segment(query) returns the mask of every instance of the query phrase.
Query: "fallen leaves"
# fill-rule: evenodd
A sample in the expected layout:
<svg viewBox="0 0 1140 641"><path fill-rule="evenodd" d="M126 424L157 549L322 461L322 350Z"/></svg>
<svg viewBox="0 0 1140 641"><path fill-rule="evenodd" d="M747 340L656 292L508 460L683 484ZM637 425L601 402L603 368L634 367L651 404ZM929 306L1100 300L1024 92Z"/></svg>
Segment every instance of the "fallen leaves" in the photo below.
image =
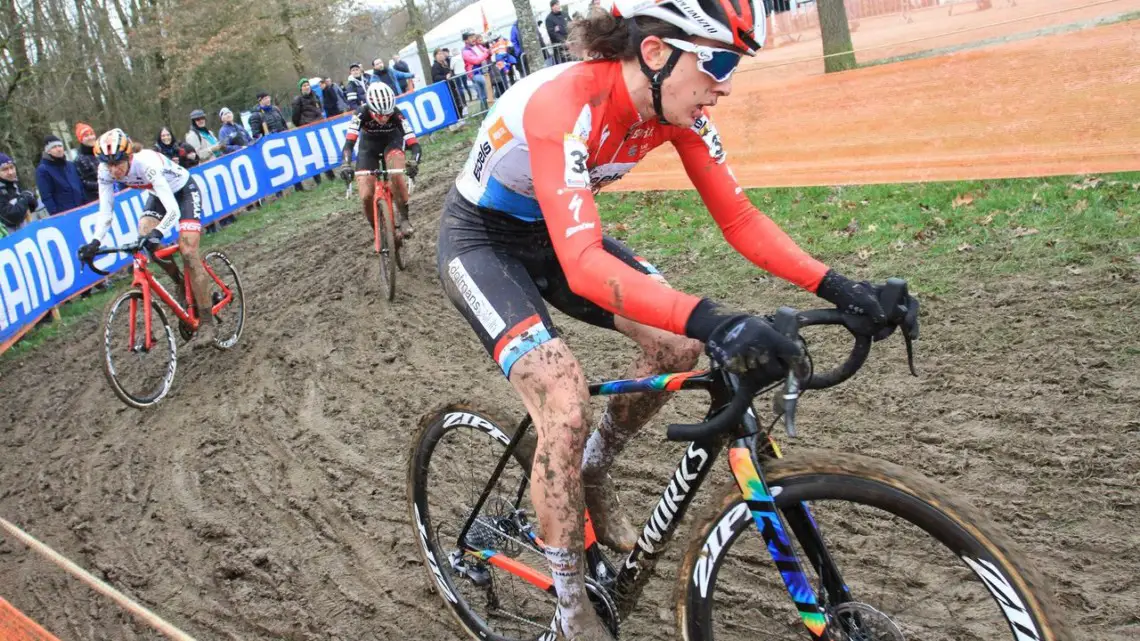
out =
<svg viewBox="0 0 1140 641"><path fill-rule="evenodd" d="M866 261L877 252L869 248L860 248L857 253L857 257L861 260Z"/></svg>
<svg viewBox="0 0 1140 641"><path fill-rule="evenodd" d="M1035 228L1031 228L1017 227L1012 232L1013 237L1018 238L1038 234L1039 230Z"/></svg>
<svg viewBox="0 0 1140 641"><path fill-rule="evenodd" d="M969 252L974 250L974 245L967 243L963 243L956 247L957 251L961 253L964 252Z"/></svg>
<svg viewBox="0 0 1140 641"><path fill-rule="evenodd" d="M1089 204L1087 199L1082 199L1074 205L1074 213L1082 213L1088 209Z"/></svg>
<svg viewBox="0 0 1140 641"><path fill-rule="evenodd" d="M988 226L993 222L995 214L991 213L977 221L980 225L984 226Z"/></svg>
<svg viewBox="0 0 1140 641"><path fill-rule="evenodd" d="M1081 268L1074 265L1067 265L1065 269L1068 273L1074 275L1080 275L1083 271Z"/></svg>
<svg viewBox="0 0 1140 641"><path fill-rule="evenodd" d="M836 235L850 237L857 233L859 230L859 225L856 219L852 218L844 230L835 231Z"/></svg>
<svg viewBox="0 0 1140 641"><path fill-rule="evenodd" d="M1070 190L1078 191L1082 191L1090 189L1094 189L1102 183L1102 179L1095 177L1086 177L1081 181L1070 185Z"/></svg>
<svg viewBox="0 0 1140 641"><path fill-rule="evenodd" d="M975 196L971 193L967 193L955 197L952 202L952 207L956 209L957 208L970 205L974 202Z"/></svg>

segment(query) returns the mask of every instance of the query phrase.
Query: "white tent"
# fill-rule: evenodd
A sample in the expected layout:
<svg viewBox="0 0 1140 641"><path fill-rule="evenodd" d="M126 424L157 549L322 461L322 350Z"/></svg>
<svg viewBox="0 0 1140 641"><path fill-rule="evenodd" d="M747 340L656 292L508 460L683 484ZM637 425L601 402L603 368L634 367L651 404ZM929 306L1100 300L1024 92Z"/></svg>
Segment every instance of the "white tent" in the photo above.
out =
<svg viewBox="0 0 1140 641"><path fill-rule="evenodd" d="M516 20L513 3L507 0L481 0L464 8L425 34L425 43L428 49L428 55L438 47L448 47L454 54L462 49L461 33L468 30L478 33L483 33L483 16L485 15L491 33L508 37L511 29ZM421 67L415 41L398 51L401 58L416 75L416 87L426 86L425 78L430 80L430 73L426 74ZM575 12L586 14L590 0L562 0L562 10L568 17ZM549 11L549 0L530 0L535 21L544 20ZM548 36L543 29L543 38L549 43ZM603 0L603 6L610 4Z"/></svg>

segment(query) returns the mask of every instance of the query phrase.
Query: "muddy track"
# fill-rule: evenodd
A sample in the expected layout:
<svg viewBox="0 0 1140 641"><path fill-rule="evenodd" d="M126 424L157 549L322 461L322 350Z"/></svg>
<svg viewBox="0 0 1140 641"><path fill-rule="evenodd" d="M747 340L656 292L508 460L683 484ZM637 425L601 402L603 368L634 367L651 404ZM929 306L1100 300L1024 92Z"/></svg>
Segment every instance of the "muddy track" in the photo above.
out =
<svg viewBox="0 0 1140 641"><path fill-rule="evenodd" d="M408 442L423 411L448 399L469 398L517 416L520 404L443 295L435 273L434 232L447 179L419 192L413 210L418 230L394 305L381 300L367 234L357 212L346 209L307 225L274 247L254 238L226 248L246 283L249 319L241 344L230 353L182 350L174 391L156 409L144 412L128 409L116 399L99 375L98 319L5 367L0 400L0 513L202 639L376 640L457 638L457 629L428 587L407 519L404 470ZM1129 340L1124 323L1136 313L1137 283L1089 276L1086 281L1061 283L1031 277L974 285L962 299L927 301L921 379L908 378L895 342L878 347L867 370L845 389L808 396L802 404L802 442L791 447L849 448L909 466L946 483L992 517L1054 584L1080 639L1121 641L1134 637L1140 608L1139 490L1140 397L1136 354L1119 348ZM156 639L105 601L11 541L0 541L0 594L64 639ZM626 502L645 509L655 500L680 450L649 428L618 463ZM673 575L686 534L683 530L622 638L660 638L671 634ZM630 342L555 317L593 377L617 376L633 350ZM755 310L789 302L768 285L750 283L741 294ZM661 423L701 410L700 397L680 398L661 414Z"/></svg>

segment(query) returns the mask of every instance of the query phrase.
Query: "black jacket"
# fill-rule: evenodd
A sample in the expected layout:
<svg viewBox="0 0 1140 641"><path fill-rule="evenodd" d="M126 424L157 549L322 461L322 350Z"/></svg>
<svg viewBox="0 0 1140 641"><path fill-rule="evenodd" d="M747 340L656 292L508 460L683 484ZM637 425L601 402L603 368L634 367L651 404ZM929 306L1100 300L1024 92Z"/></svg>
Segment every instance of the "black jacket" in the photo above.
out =
<svg viewBox="0 0 1140 641"><path fill-rule="evenodd" d="M98 161L94 154L94 148L81 144L78 147L78 152L74 162L80 175L85 191L85 197L88 202L98 200Z"/></svg>
<svg viewBox="0 0 1140 641"><path fill-rule="evenodd" d="M568 24L566 16L564 12L555 13L551 11L546 18L545 23L552 44L558 44L566 41L568 36Z"/></svg>
<svg viewBox="0 0 1140 641"><path fill-rule="evenodd" d="M0 180L0 221L9 232L17 230L25 220L28 214L36 208L36 197L29 191L20 189L18 182L9 182Z"/></svg>
<svg viewBox="0 0 1140 641"><path fill-rule="evenodd" d="M349 110L345 100L345 96L339 85L331 81L323 91L322 98L325 114L329 117L335 116L343 113Z"/></svg>
<svg viewBox="0 0 1140 641"><path fill-rule="evenodd" d="M345 95L345 99L351 111L354 110L364 104L366 100L367 81L363 77L359 79L349 78L346 82L344 87Z"/></svg>
<svg viewBox="0 0 1140 641"><path fill-rule="evenodd" d="M278 107L272 105L267 109L263 109L259 106L254 107L253 112L250 117L250 129L255 139L259 138L268 133L275 133L287 131L288 127L284 116Z"/></svg>
<svg viewBox="0 0 1140 641"><path fill-rule="evenodd" d="M448 76L450 73L450 67L437 61L432 64L431 70L432 82L434 83L446 81Z"/></svg>
<svg viewBox="0 0 1140 641"><path fill-rule="evenodd" d="M308 95L300 94L294 98L292 105L292 121L295 126L300 126L318 121L324 118L324 113L321 101L314 92L310 92Z"/></svg>

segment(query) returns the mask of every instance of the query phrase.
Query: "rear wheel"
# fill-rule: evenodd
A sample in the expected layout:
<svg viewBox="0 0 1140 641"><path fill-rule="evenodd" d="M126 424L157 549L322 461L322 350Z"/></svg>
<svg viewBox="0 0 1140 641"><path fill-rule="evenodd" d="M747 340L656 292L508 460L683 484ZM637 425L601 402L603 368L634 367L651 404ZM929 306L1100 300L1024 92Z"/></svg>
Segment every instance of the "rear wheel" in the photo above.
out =
<svg viewBox="0 0 1140 641"><path fill-rule="evenodd" d="M377 218L378 248L378 254L380 266L380 280L381 290L389 301L394 300L396 288L397 256L395 225L392 208L388 199L379 196L375 202L375 209Z"/></svg>
<svg viewBox="0 0 1140 641"><path fill-rule="evenodd" d="M119 295L109 303L105 314L104 335L104 374L117 396L129 406L141 409L155 405L168 393L173 383L177 362L177 349L174 334L161 307L152 298L150 311L151 325L150 333L151 343L149 350L146 345L146 331L142 292L133 289Z"/></svg>
<svg viewBox="0 0 1140 641"><path fill-rule="evenodd" d="M677 623L685 640L809 639L806 621L816 624L834 641L904 641L914 639L953 639L957 641L1070 641L1044 583L985 519L932 481L889 463L851 454L815 451L765 463L764 473L790 542L803 563L803 573L827 616L826 623L798 615L780 573L756 527L753 514L735 486L726 488L711 517L699 525L683 561L677 584ZM811 542L811 532L818 532L835 573L819 571L809 551L821 549Z"/></svg>
<svg viewBox="0 0 1140 641"><path fill-rule="evenodd" d="M245 301L241 282L237 271L230 260L220 251L211 251L202 258L210 278L217 289L212 292L211 306L215 306L219 303L226 302L214 315L213 321L216 325L214 347L223 350L227 350L235 346L241 336L244 327L245 313ZM206 318L201 322L212 322Z"/></svg>
<svg viewBox="0 0 1140 641"><path fill-rule="evenodd" d="M452 404L424 418L409 457L408 486L410 511L416 538L432 582L445 604L469 635L476 639L513 640L554 639L550 629L556 606L553 594L541 590L513 574L461 551L457 539L514 433L514 424L498 420L491 414L463 404ZM546 573L547 560L530 537L539 535L527 518L534 513L529 498L528 473L523 462L531 460L535 440L530 433L507 464L467 534L468 547L493 551Z"/></svg>

